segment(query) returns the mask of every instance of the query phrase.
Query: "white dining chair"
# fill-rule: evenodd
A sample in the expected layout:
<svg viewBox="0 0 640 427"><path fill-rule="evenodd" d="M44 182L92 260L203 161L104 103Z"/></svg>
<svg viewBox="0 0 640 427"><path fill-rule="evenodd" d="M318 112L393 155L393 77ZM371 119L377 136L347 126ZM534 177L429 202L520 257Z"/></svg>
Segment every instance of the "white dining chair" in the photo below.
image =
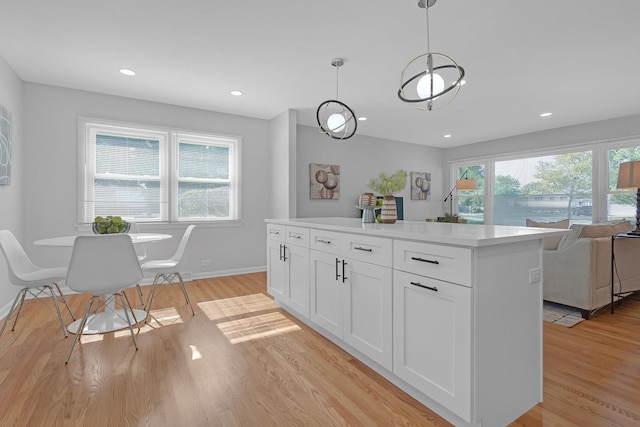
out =
<svg viewBox="0 0 640 427"><path fill-rule="evenodd" d="M147 314L149 314L156 291L159 285L175 284L180 283L186 300L191 309L193 316L195 313L189 295L181 275L180 270L186 262L185 250L191 234L196 225L191 224L187 227L175 253L171 258L160 260L149 260L142 264L142 271L155 274L151 292L145 307Z"/></svg>
<svg viewBox="0 0 640 427"><path fill-rule="evenodd" d="M15 315L15 319L11 330L14 331L19 316L27 293L32 296L38 301L51 308L40 296L48 292L51 298L65 337L66 338L68 334L60 309L58 301L59 296L74 321L75 317L57 283L65 279L67 272L67 267L42 268L34 264L28 256L12 232L8 230L0 230L0 246L7 262L10 283L21 288L12 305L0 331L0 336L2 335L10 318Z"/></svg>
<svg viewBox="0 0 640 427"><path fill-rule="evenodd" d="M105 310L114 309L117 297L123 310L114 311L114 315L125 319L130 331L135 348L138 349L137 343L132 325L138 322L134 315L125 293L124 289L137 285L143 277L142 271L130 237L126 234L113 234L111 235L79 236L75 240L66 279L67 286L74 291L91 294L75 337L66 357L65 364L68 363L76 343L80 340L90 314L95 312L103 306ZM96 309L92 310L93 304L97 301ZM104 296L104 303L99 303Z"/></svg>

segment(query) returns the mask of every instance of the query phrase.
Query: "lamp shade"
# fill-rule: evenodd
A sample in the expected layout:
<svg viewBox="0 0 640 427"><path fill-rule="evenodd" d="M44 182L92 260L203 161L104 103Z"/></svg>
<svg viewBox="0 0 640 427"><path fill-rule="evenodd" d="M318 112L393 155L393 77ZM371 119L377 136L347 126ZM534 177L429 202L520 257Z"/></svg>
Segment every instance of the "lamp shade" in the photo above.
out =
<svg viewBox="0 0 640 427"><path fill-rule="evenodd" d="M478 188L477 184L477 180L473 179L462 179L456 181L456 187L458 191L475 190ZM638 169L640 173L640 165Z"/></svg>
<svg viewBox="0 0 640 427"><path fill-rule="evenodd" d="M624 162L620 164L619 169L617 184L616 189L636 189L640 188L640 161L632 161L630 162Z"/></svg>

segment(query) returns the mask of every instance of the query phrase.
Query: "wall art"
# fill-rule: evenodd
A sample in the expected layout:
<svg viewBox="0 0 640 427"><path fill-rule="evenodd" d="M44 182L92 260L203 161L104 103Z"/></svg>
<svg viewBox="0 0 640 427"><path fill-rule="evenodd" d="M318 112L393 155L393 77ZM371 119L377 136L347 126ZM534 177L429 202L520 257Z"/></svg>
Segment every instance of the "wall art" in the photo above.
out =
<svg viewBox="0 0 640 427"><path fill-rule="evenodd" d="M310 163L310 199L328 199L337 200L340 196L340 165L333 165Z"/></svg>
<svg viewBox="0 0 640 427"><path fill-rule="evenodd" d="M419 172L411 172L411 200L430 200L431 196L431 173Z"/></svg>
<svg viewBox="0 0 640 427"><path fill-rule="evenodd" d="M9 185L11 180L11 162L12 140L12 120L10 111L2 105L0 105L0 185Z"/></svg>

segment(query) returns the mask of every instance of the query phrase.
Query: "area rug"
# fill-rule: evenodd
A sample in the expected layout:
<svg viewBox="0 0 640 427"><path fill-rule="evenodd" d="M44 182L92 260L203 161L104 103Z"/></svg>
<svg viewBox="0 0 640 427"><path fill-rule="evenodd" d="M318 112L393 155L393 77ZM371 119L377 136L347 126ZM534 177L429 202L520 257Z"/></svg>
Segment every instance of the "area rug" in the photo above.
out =
<svg viewBox="0 0 640 427"><path fill-rule="evenodd" d="M549 322L566 327L571 327L583 321L580 310L570 307L546 301L543 301L543 320Z"/></svg>

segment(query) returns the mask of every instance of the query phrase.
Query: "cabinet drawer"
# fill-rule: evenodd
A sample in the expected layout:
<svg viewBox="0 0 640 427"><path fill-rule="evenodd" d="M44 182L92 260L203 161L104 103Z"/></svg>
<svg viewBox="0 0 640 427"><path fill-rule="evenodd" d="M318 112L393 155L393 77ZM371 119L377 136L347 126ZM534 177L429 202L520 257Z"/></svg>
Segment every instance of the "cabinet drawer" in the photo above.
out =
<svg viewBox="0 0 640 427"><path fill-rule="evenodd" d="M281 242L285 242L285 226L277 224L267 224L267 236L268 240Z"/></svg>
<svg viewBox="0 0 640 427"><path fill-rule="evenodd" d="M309 237L310 233L308 228L296 227L287 226L285 232L286 238L285 242L291 245L295 245L309 248Z"/></svg>
<svg viewBox="0 0 640 427"><path fill-rule="evenodd" d="M349 234L344 236L347 239L345 247L347 252L344 254L346 257L378 265L388 267L392 267L392 252L393 244L391 239L352 234Z"/></svg>
<svg viewBox="0 0 640 427"><path fill-rule="evenodd" d="M395 240L394 245L394 268L400 270L467 286L472 286L472 249L415 242Z"/></svg>
<svg viewBox="0 0 640 427"><path fill-rule="evenodd" d="M345 256L345 245L346 239L344 233L338 233L330 231L314 229L310 229L310 248L329 253L338 256Z"/></svg>

